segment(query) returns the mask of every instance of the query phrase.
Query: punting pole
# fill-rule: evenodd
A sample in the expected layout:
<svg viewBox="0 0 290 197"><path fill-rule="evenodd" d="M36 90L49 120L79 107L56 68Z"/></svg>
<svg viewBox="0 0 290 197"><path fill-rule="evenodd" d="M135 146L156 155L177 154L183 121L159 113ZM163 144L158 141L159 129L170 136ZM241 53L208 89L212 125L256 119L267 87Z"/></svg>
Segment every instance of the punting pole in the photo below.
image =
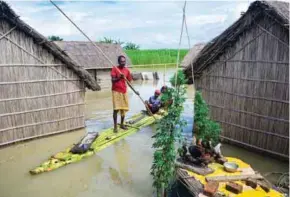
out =
<svg viewBox="0 0 290 197"><path fill-rule="evenodd" d="M111 64L112 66L116 68L117 71L121 74L123 73L117 68L119 67L114 66L114 64L104 53L88 36L69 18L55 3L51 0L49 1L66 17L80 32L94 45ZM148 107L145 102L142 98L133 87L131 83L128 81L126 77L124 78L127 83L129 86L137 96L138 96L145 106L149 114L155 118L153 119L156 119L149 108Z"/></svg>

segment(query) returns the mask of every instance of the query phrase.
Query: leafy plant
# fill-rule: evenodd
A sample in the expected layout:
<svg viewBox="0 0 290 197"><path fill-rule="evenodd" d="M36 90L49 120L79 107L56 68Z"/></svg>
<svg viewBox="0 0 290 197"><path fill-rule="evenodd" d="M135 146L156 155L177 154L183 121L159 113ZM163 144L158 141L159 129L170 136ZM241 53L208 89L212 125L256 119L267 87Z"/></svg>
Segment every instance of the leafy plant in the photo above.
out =
<svg viewBox="0 0 290 197"><path fill-rule="evenodd" d="M211 120L208 115L209 111L208 107L200 92L198 90L195 95L194 107L195 111L194 118L194 124L195 128L194 133L197 139L202 139L207 141L211 140L213 145L215 146L218 142L219 137L221 129L219 124Z"/></svg>
<svg viewBox="0 0 290 197"><path fill-rule="evenodd" d="M180 76L179 86L175 88L168 88L165 93L162 94L161 100L166 101L164 100L173 99L173 103L169 106L167 115L157 122L157 130L155 135L153 136L154 140L153 147L155 150L153 159L153 163L151 169L151 174L154 180L153 185L156 189L158 197L160 196L164 189L168 187L175 174L175 161L177 153L175 146L175 142L181 142L181 133L186 125L186 121L181 117L183 110L183 105L185 101L186 88L184 86L185 82L184 77ZM182 72L177 75L183 75Z"/></svg>
<svg viewBox="0 0 290 197"><path fill-rule="evenodd" d="M127 42L123 48L126 50L139 50L140 48L140 46L136 44L131 42Z"/></svg>
<svg viewBox="0 0 290 197"><path fill-rule="evenodd" d="M53 41L63 41L63 39L61 37L52 35L53 36L48 36L48 40Z"/></svg>
<svg viewBox="0 0 290 197"><path fill-rule="evenodd" d="M182 70L178 70L177 75L177 80L176 77L176 73L170 80L170 84L171 82L172 86L179 86L184 84L187 83L187 80Z"/></svg>

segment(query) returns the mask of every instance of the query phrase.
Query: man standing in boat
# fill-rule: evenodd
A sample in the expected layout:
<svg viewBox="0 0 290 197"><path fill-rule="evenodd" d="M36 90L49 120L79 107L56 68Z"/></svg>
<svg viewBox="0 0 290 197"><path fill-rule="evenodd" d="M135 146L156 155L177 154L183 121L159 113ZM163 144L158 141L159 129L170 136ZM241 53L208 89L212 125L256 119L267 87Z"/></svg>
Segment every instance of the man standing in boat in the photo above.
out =
<svg viewBox="0 0 290 197"><path fill-rule="evenodd" d="M120 128L126 130L127 130L127 128L124 124L125 117L125 113L129 110L129 105L127 91L127 86L125 78L130 82L132 81L132 77L129 69L125 67L126 65L126 60L125 56L122 55L118 57L118 64L117 68L114 66L111 71L112 85L112 90L113 110L114 129L114 133L118 131L117 126L117 115L120 110L121 118L121 123ZM135 93L139 94L138 92Z"/></svg>

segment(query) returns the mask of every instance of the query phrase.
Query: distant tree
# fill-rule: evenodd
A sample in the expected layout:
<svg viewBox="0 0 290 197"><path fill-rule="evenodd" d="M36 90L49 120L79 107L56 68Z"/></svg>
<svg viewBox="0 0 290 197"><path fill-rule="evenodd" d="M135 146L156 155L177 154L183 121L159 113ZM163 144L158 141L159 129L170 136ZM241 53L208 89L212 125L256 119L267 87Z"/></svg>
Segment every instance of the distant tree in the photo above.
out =
<svg viewBox="0 0 290 197"><path fill-rule="evenodd" d="M114 40L110 38L105 37L102 39L98 41L101 43L114 43Z"/></svg>
<svg viewBox="0 0 290 197"><path fill-rule="evenodd" d="M115 40L111 38L104 37L104 38L98 41L101 43L106 43L115 44L122 45L125 43L123 42L118 39L119 40Z"/></svg>
<svg viewBox="0 0 290 197"><path fill-rule="evenodd" d="M48 36L48 40L53 41L63 41L63 37L62 39L61 37L52 35L53 36Z"/></svg>
<svg viewBox="0 0 290 197"><path fill-rule="evenodd" d="M131 42L127 42L123 48L126 50L139 50L140 48L140 46L136 44Z"/></svg>

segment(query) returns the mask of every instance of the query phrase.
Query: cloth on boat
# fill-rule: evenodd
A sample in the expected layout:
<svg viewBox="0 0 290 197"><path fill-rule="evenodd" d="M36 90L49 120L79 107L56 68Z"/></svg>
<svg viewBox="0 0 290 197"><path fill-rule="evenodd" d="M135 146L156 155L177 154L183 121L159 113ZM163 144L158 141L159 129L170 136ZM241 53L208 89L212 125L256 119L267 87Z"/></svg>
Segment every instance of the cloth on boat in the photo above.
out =
<svg viewBox="0 0 290 197"><path fill-rule="evenodd" d="M94 141L99 135L97 132L90 132L82 138L75 146L71 148L70 152L74 154L82 154L88 151L89 149L90 151L91 146Z"/></svg>
<svg viewBox="0 0 290 197"><path fill-rule="evenodd" d="M121 93L116 91L112 91L112 95L113 107L114 110L120 111L120 112L122 116L126 114L125 113L129 110L129 106L128 97L127 93Z"/></svg>

